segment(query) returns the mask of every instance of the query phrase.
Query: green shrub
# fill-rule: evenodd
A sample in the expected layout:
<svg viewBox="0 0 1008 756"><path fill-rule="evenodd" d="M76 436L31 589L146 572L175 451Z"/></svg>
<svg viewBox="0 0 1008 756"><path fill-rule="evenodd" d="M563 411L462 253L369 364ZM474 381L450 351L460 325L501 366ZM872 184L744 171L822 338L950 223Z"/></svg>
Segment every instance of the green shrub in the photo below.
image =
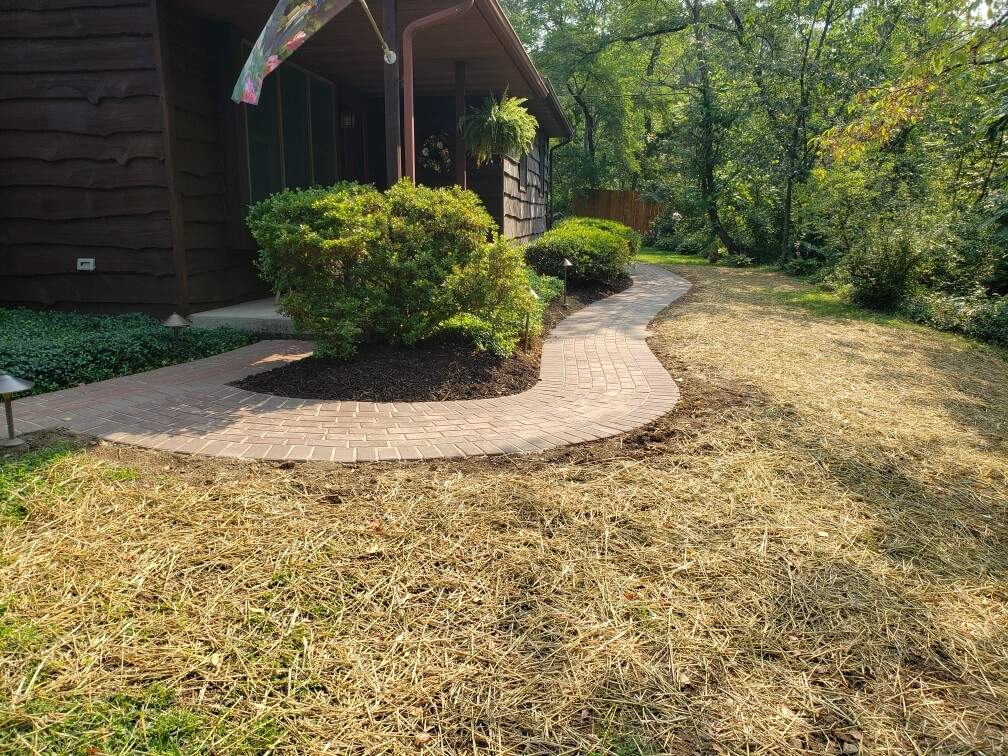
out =
<svg viewBox="0 0 1008 756"><path fill-rule="evenodd" d="M413 343L432 334L439 324L456 313L444 287L447 277L484 247L495 224L475 194L457 188L431 189L403 181L383 194L372 187L346 183L327 188L282 191L251 207L247 225L260 246L260 268L265 279L281 294L281 309L294 320L298 329L316 336L316 355L348 358L366 338L394 343Z"/></svg>
<svg viewBox="0 0 1008 756"><path fill-rule="evenodd" d="M632 228L616 221L607 219L577 216L572 216L562 221L556 225L563 226L572 224L595 228L616 234L625 238L630 246L631 254L635 257L639 254L642 244L642 236Z"/></svg>
<svg viewBox="0 0 1008 756"><path fill-rule="evenodd" d="M843 262L846 283L849 285L850 297L854 303L872 308L883 309L892 307L902 299L910 289L919 266L919 258L910 240L906 235L886 232L877 227L865 233L852 247Z"/></svg>
<svg viewBox="0 0 1008 756"><path fill-rule="evenodd" d="M665 251L675 251L675 249L664 246L667 242L678 238L681 233L682 214L666 205L653 220L646 236L646 241L649 245Z"/></svg>
<svg viewBox="0 0 1008 756"><path fill-rule="evenodd" d="M707 257L711 249L715 244L715 240L713 235L707 231L695 231L685 235L679 239L678 253L703 257Z"/></svg>
<svg viewBox="0 0 1008 756"><path fill-rule="evenodd" d="M248 227L261 248L259 264L262 275L280 295L281 311L292 318L298 330L316 335L316 353L320 356L350 356L370 325L381 315L379 291L381 287L384 262L378 251L388 247L389 230L387 204L383 195L371 187L342 183L332 187L285 191L272 195L251 208L247 219Z"/></svg>
<svg viewBox="0 0 1008 756"><path fill-rule="evenodd" d="M940 330L959 333L984 341L1008 347L1008 297L978 295L958 297L935 292L921 292L908 297L899 305L900 312L907 318Z"/></svg>
<svg viewBox="0 0 1008 756"><path fill-rule="evenodd" d="M541 331L543 303L532 294L528 269L522 251L512 242L498 235L493 244L482 244L464 266L456 268L445 281L445 289L452 309L456 314L439 324L438 331L443 332L447 329L471 334L471 341L478 347L502 356L511 355L523 334L526 315L529 319L531 335L536 335Z"/></svg>
<svg viewBox="0 0 1008 756"><path fill-rule="evenodd" d="M725 266L732 267L749 267L755 264L752 257L740 252L726 254L722 261Z"/></svg>
<svg viewBox="0 0 1008 756"><path fill-rule="evenodd" d="M567 273L572 280L606 282L625 276L634 257L630 244L624 236L573 220L558 225L527 246L526 255L529 262L540 273L558 277L564 276L563 261L566 257L573 265Z"/></svg>
<svg viewBox="0 0 1008 756"><path fill-rule="evenodd" d="M219 354L255 342L258 336L230 329L203 330L186 329L175 339L170 331L150 316L139 314L103 316L58 312L43 312L15 309L0 311L0 368L36 383L32 393L37 394L132 374Z"/></svg>
<svg viewBox="0 0 1008 756"><path fill-rule="evenodd" d="M350 184L277 194L252 208L248 225L262 247L260 267L265 277L281 292L281 306L294 320L298 329L316 335L318 354L346 358L365 340L410 344L435 335L453 335L501 356L511 355L523 332L527 312L534 332L540 328L544 303L531 296L530 285L542 282L532 275L519 248L502 238L487 242L495 224L475 194L457 188L433 189L402 182L383 194L371 188Z"/></svg>
<svg viewBox="0 0 1008 756"><path fill-rule="evenodd" d="M376 250L383 267L376 272L382 282L384 297L376 323L380 336L387 341L411 344L430 335L438 325L458 312L455 303L447 296L446 281L455 270L465 266L487 248L487 240L495 229L495 223L476 194L456 187L433 189L403 181L386 192L389 229L387 247Z"/></svg>

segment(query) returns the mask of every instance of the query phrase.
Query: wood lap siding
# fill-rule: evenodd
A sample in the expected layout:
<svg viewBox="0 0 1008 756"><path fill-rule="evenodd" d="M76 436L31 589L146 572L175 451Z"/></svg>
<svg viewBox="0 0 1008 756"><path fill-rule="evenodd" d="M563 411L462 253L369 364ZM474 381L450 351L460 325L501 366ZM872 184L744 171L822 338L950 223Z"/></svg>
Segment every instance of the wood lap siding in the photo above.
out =
<svg viewBox="0 0 1008 756"><path fill-rule="evenodd" d="M170 309L175 295L167 183L151 8L148 3L105 0L0 0L0 197L0 301L6 304L107 310ZM78 273L77 257L94 257L96 273Z"/></svg>
<svg viewBox="0 0 1008 756"><path fill-rule="evenodd" d="M166 47L168 95L174 121L174 157L176 186L181 198L190 310L194 312L266 295L266 288L257 276L254 265L255 252L246 238L235 238L234 215L244 216L244 208L240 206L245 193L229 189L227 156L241 135L232 133L239 121L227 110L239 108L229 100L232 81L229 60L231 38L224 27L201 18L168 3L165 7L163 41Z"/></svg>
<svg viewBox="0 0 1008 756"><path fill-rule="evenodd" d="M546 230L548 209L549 179L548 162L549 156L548 147L543 137L539 137L531 154L527 155L526 182L521 181L521 163L508 157L503 158L504 177L503 202L503 233L521 243L526 243L534 240Z"/></svg>

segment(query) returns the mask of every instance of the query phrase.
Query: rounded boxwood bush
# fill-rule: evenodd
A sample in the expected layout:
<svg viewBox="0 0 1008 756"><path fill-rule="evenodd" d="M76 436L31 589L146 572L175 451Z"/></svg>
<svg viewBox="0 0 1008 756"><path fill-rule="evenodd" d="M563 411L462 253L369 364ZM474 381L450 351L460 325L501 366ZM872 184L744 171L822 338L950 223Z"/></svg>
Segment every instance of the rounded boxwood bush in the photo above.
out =
<svg viewBox="0 0 1008 756"><path fill-rule="evenodd" d="M386 264L382 252L389 244L388 208L385 197L374 188L343 182L332 187L285 191L275 194L251 207L247 219L248 227L260 246L259 266L262 275L280 295L280 310L291 317L300 332L315 334L317 355L348 357L384 310L383 281Z"/></svg>
<svg viewBox="0 0 1008 756"><path fill-rule="evenodd" d="M496 226L476 194L457 188L433 189L403 181L382 194L371 187L349 184L279 193L251 208L248 225L261 247L260 268L265 278L281 293L281 309L293 318L297 329L316 336L316 356L350 357L363 341L410 344L443 332L462 336L479 347L505 356L513 352L528 312L541 321L541 308L529 294L530 273L520 250L505 240L487 241Z"/></svg>
<svg viewBox="0 0 1008 756"><path fill-rule="evenodd" d="M641 250L643 238L637 231L626 225L614 220L580 216L573 216L562 221L558 225L562 226L571 224L591 227L610 232L625 238L630 246L631 253L635 258Z"/></svg>
<svg viewBox="0 0 1008 756"><path fill-rule="evenodd" d="M566 257L573 264L568 273L570 280L606 282L626 276L634 256L629 242L623 235L589 224L569 220L548 231L526 248L526 256L530 264L540 273L560 277L564 276L563 261Z"/></svg>

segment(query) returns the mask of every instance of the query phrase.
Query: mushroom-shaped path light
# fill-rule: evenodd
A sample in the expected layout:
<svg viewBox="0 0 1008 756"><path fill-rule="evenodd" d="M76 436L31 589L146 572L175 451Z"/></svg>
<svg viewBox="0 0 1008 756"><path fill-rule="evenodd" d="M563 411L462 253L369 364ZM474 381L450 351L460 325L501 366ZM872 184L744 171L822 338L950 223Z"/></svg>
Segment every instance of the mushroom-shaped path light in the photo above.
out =
<svg viewBox="0 0 1008 756"><path fill-rule="evenodd" d="M5 372L0 372L0 393L2 397L5 409L8 437L4 439L0 438L0 447L18 447L24 445L25 441L15 435L13 422L12 399L13 394L29 390L34 386L33 382L20 379Z"/></svg>
<svg viewBox="0 0 1008 756"><path fill-rule="evenodd" d="M568 258L564 258L562 263L564 274L563 306L567 307L567 302L568 274L568 269L572 267L573 263Z"/></svg>
<svg viewBox="0 0 1008 756"><path fill-rule="evenodd" d="M174 313L168 318L162 324L172 330L174 338L178 339L183 328L191 327L192 322L176 313Z"/></svg>

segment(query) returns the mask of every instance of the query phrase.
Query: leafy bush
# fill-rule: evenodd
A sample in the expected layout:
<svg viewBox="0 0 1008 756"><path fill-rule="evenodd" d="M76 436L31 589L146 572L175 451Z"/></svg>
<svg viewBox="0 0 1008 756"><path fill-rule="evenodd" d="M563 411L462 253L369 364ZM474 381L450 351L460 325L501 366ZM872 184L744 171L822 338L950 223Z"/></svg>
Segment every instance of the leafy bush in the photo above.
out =
<svg viewBox="0 0 1008 756"><path fill-rule="evenodd" d="M682 214L666 205L653 220L645 239L648 245L667 251L675 251L675 248L664 246L670 242L679 238L681 231Z"/></svg>
<svg viewBox="0 0 1008 756"><path fill-rule="evenodd" d="M607 219L578 216L574 216L561 221L560 225L574 224L591 227L610 232L625 238L630 246L632 255L636 257L640 252L643 240L641 235L636 231L628 226L613 220Z"/></svg>
<svg viewBox="0 0 1008 756"><path fill-rule="evenodd" d="M876 226L864 234L853 246L843 261L846 282L849 286L851 299L854 303L868 307L885 309L891 307L901 300L911 287L919 265L919 258L908 236L899 232L886 232Z"/></svg>
<svg viewBox="0 0 1008 756"><path fill-rule="evenodd" d="M545 303L533 296L529 272L522 251L512 242L498 235L493 244L481 245L464 266L455 269L445 281L445 289L453 310L459 314L451 316L436 327L438 333L452 333L466 337L479 348L501 356L511 355L524 333L525 317L529 317L530 335L536 335L542 331L542 316Z"/></svg>
<svg viewBox="0 0 1008 756"><path fill-rule="evenodd" d="M907 297L900 305L900 313L910 319L937 329L959 333L984 341L1008 347L1008 297L975 295L957 297L934 292L922 292Z"/></svg>
<svg viewBox="0 0 1008 756"><path fill-rule="evenodd" d="M32 393L42 393L132 374L218 354L258 341L255 335L230 329L203 330L187 329L175 339L170 331L150 316L139 314L104 316L57 312L43 312L16 309L0 311L0 368L36 383Z"/></svg>
<svg viewBox="0 0 1008 756"><path fill-rule="evenodd" d="M548 231L526 248L528 262L540 273L557 277L564 276L563 261L566 257L573 264L567 273L572 280L589 281L609 281L625 276L634 257L631 244L625 236L582 222L578 219L570 219Z"/></svg>
<svg viewBox="0 0 1008 756"><path fill-rule="evenodd" d="M350 357L364 340L409 344L434 336L452 334L504 357L512 353L524 329L525 314L531 312L533 329L541 323L542 307L530 294L530 272L519 249L503 238L487 242L495 224L475 194L456 188L431 189L403 181L383 194L372 188L349 184L276 194L251 209L248 226L262 247L260 265L263 274L281 293L281 308L293 318L298 329L315 335L318 356Z"/></svg>
<svg viewBox="0 0 1008 756"><path fill-rule="evenodd" d="M382 266L376 273L382 284L382 304L375 325L381 338L388 341L410 344L429 336L440 323L458 312L457 307L446 294L445 282L455 269L465 266L486 249L487 240L495 228L495 223L476 194L456 187L433 189L402 181L386 192L389 231L388 241L374 251Z"/></svg>
<svg viewBox="0 0 1008 756"><path fill-rule="evenodd" d="M350 356L367 328L379 318L384 297L380 296L384 261L377 251L388 247L389 229L387 203L383 195L372 188L349 183L341 183L333 187L283 191L267 198L251 208L247 219L248 227L261 248L259 263L261 274L280 295L281 310L292 318L298 330L316 335L316 353L320 356Z"/></svg>
<svg viewBox="0 0 1008 756"><path fill-rule="evenodd" d="M728 253L723 259L723 264L729 267L751 267L754 263L754 259L740 252Z"/></svg>

